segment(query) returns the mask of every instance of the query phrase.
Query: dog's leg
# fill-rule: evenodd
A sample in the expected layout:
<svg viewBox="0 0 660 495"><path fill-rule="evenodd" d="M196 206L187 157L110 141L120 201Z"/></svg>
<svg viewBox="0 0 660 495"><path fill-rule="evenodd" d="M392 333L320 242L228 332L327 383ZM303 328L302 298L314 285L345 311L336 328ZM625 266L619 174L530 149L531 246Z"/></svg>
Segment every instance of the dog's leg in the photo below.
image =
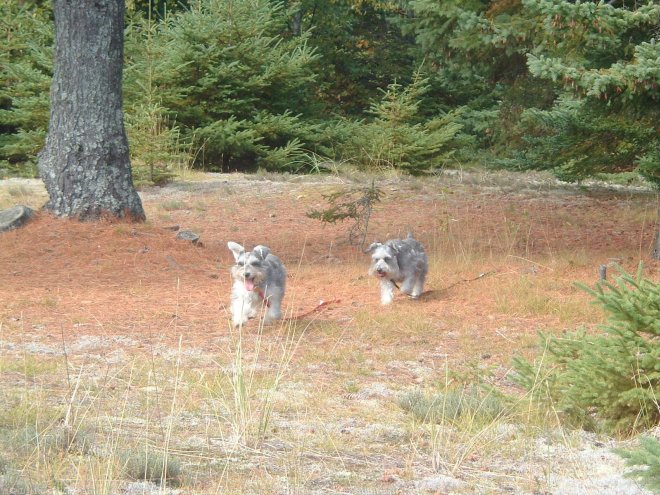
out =
<svg viewBox="0 0 660 495"><path fill-rule="evenodd" d="M244 325L248 321L252 307L249 294L241 283L237 282L233 288L231 298L231 304L232 322L235 328Z"/></svg>
<svg viewBox="0 0 660 495"><path fill-rule="evenodd" d="M264 323L268 324L281 318L282 317L281 306L283 295L281 291L275 290L267 291L267 305L268 305L264 319Z"/></svg>
<svg viewBox="0 0 660 495"><path fill-rule="evenodd" d="M248 318L246 311L244 311L245 306L245 302L242 297L233 299L231 304L232 318L232 322L235 328L247 324Z"/></svg>
<svg viewBox="0 0 660 495"><path fill-rule="evenodd" d="M385 279L381 279L380 283L381 295L381 305L388 305L393 302L394 296L394 290L395 286L393 282L390 280Z"/></svg>
<svg viewBox="0 0 660 495"><path fill-rule="evenodd" d="M410 294L413 299L419 298L423 292L423 290L425 279L425 273L421 273L417 275L414 281L414 286L412 291Z"/></svg>
<svg viewBox="0 0 660 495"><path fill-rule="evenodd" d="M416 281L416 279L414 275L410 275L405 278L401 285L400 290L403 293L407 295L412 295L414 288L413 288Z"/></svg>
<svg viewBox="0 0 660 495"><path fill-rule="evenodd" d="M246 297L246 301L245 304L247 308L246 310L246 314L248 319L255 318L258 314L258 304L254 302L255 297Z"/></svg>
<svg viewBox="0 0 660 495"><path fill-rule="evenodd" d="M282 315L281 310L279 304L272 304L267 310L264 319L264 324L269 324L275 321L280 319Z"/></svg>

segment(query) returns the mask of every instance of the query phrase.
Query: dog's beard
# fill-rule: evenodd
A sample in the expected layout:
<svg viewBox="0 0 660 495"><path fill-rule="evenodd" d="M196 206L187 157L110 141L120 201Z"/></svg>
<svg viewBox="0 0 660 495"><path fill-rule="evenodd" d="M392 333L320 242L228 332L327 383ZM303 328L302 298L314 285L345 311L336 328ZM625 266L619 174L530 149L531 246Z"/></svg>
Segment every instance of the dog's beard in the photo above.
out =
<svg viewBox="0 0 660 495"><path fill-rule="evenodd" d="M384 269L382 268L378 269L375 265L370 268L369 273L369 274L374 276L378 278L379 279L384 279L388 278L392 275L390 271L391 270Z"/></svg>
<svg viewBox="0 0 660 495"><path fill-rule="evenodd" d="M247 291L253 291L259 283L258 277L253 277L249 279L245 277L245 272L244 267L236 265L232 269L232 275L235 280L242 282L244 286Z"/></svg>

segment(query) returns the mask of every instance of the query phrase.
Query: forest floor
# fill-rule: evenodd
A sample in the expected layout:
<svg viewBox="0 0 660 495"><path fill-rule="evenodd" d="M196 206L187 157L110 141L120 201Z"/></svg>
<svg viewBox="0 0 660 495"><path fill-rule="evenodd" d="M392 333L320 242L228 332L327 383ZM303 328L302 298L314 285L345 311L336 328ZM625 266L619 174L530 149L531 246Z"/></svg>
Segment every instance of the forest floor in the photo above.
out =
<svg viewBox="0 0 660 495"><path fill-rule="evenodd" d="M646 277L660 280L660 265L650 259L658 197L644 188L564 185L542 174L459 172L424 178L385 177L375 181L385 194L372 211L366 242L404 236L412 230L431 258L425 293L417 302L399 294L391 306L380 306L377 281L366 274L370 258L348 242L349 221L327 225L306 216L306 212L328 206L323 195L345 188L370 186L371 177L347 174L320 176L197 174L188 180L140 191L148 219L144 224L108 222L80 223L40 213L23 228L0 235L0 403L7 405L0 412L0 490L13 485L14 493L119 494L446 494L647 494L632 480L623 477L625 466L611 448L635 446L636 439L617 439L563 427L560 419L524 406L524 393L511 380L512 358L541 356L539 332L557 334L582 328L595 332L607 317L575 283L595 284L601 264L634 272L642 260ZM253 319L240 331L231 328L229 310L231 254L226 242L267 245L287 265L286 321L265 327ZM402 407L415 393L436 394L448 389L469 392L474 383L486 383L518 400L495 418L485 419L478 411L429 425ZM47 199L39 181L13 179L0 182L0 208L23 203L38 209ZM169 478L163 486L142 481L130 468L131 462L148 466L147 479ZM199 244L176 239L175 227L199 234Z"/></svg>

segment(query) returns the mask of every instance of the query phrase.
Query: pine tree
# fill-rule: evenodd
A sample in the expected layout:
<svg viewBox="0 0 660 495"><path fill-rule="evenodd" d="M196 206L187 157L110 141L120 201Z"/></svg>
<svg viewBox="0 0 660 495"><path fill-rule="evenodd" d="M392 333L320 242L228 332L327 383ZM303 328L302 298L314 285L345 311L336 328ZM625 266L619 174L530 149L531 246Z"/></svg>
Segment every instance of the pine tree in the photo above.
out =
<svg viewBox="0 0 660 495"><path fill-rule="evenodd" d="M312 28L314 34L307 42L320 55L313 65L317 78L316 96L328 112L348 117L358 118L365 117L370 101L379 97L379 90L385 89L393 79L406 86L410 81L414 65L415 42L409 37L403 36L395 21L406 17L405 1L381 0L285 0L284 4L288 11L291 35L296 36Z"/></svg>
<svg viewBox="0 0 660 495"><path fill-rule="evenodd" d="M492 92L501 82L511 82L527 72L524 55L531 44L529 29L531 23L524 17L520 0L468 0L451 0L440 2L433 0L419 0L410 5L415 15L403 24L404 32L413 34L425 57L429 59L446 85L459 95L467 95L471 100L486 92Z"/></svg>
<svg viewBox="0 0 660 495"><path fill-rule="evenodd" d="M190 10L174 15L161 25L155 42L154 57L160 61L154 69L154 83L165 107L187 136L194 139L201 151L197 155L204 166L212 170L248 169L258 166L283 169L298 161L306 150L314 150L320 133L318 125L304 117L309 108L315 76L310 66L317 56L307 43L309 32L287 39L282 36L287 29L287 20L281 5L273 5L267 0L206 0L195 4Z"/></svg>
<svg viewBox="0 0 660 495"><path fill-rule="evenodd" d="M154 84L154 75L159 63L155 56L155 41L158 30L158 23L149 18L145 19L140 13L131 13L125 40L126 61L124 71L124 86L125 102L124 106L126 130L129 141L134 182L138 186L144 184L161 184L171 180L181 171L188 167L191 157L190 141L182 138L179 126L168 115L167 110L162 104L162 98Z"/></svg>
<svg viewBox="0 0 660 495"><path fill-rule="evenodd" d="M519 358L515 360L516 380L531 392L536 399L551 402L569 418L593 428L603 427L609 431L629 432L654 426L660 421L660 411L658 393L660 389L660 285L646 278L642 278L641 266L636 278L622 271L615 283L601 282L593 290L583 286L609 314L608 323L602 327L603 335L590 335L580 332L560 337L542 337L546 351L538 363L531 363Z"/></svg>
<svg viewBox="0 0 660 495"><path fill-rule="evenodd" d="M36 175L36 153L44 144L49 116L49 91L52 75L52 58L53 28L50 20L51 8L34 8L15 2L0 2L0 169L4 169L13 174L32 176Z"/></svg>
<svg viewBox="0 0 660 495"><path fill-rule="evenodd" d="M417 71L410 85L403 87L397 83L391 83L383 93L381 99L372 103L370 109L373 118L367 122L346 123L346 127L351 129L350 135L345 137L345 141L341 151L341 158L355 162L365 167L380 169L395 168L415 173L437 169L445 163L453 153L452 144L461 128L452 114L425 120L419 111L424 97L429 88L427 79Z"/></svg>
<svg viewBox="0 0 660 495"><path fill-rule="evenodd" d="M620 448L615 451L626 460L626 465L632 467L641 467L641 469L636 469L626 474L627 477L639 479L641 483L652 491L653 493L660 494L660 441L649 437L641 438L639 449L628 451Z"/></svg>
<svg viewBox="0 0 660 495"><path fill-rule="evenodd" d="M559 179L572 182L604 174L633 171L637 161L637 170L650 180L660 183L658 164L652 157L657 144L657 134L654 122L638 112L615 110L604 102L576 98L569 94L563 94L550 109L526 109L521 114L519 129L524 129L519 148L515 151L513 159L502 159L498 163L509 168L521 170L531 169L552 171Z"/></svg>
<svg viewBox="0 0 660 495"><path fill-rule="evenodd" d="M530 110L524 118L527 128L526 149L516 162L520 168L547 168L557 170L563 179L576 180L601 172L615 172L635 170L660 186L660 141L657 124L660 119L660 50L657 27L660 22L660 6L654 2L635 2L632 6L615 7L606 3L578 2L574 3L549 0L524 0L523 4L530 19L545 20L537 23L536 47L527 54L529 71L533 76L554 82L563 95L549 111Z"/></svg>

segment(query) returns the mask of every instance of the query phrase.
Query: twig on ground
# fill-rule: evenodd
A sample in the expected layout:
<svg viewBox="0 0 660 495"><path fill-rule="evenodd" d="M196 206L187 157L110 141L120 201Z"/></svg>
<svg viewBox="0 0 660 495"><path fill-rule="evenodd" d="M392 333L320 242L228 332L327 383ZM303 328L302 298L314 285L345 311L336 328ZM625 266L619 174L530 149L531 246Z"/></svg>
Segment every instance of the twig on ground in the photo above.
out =
<svg viewBox="0 0 660 495"><path fill-rule="evenodd" d="M455 282L446 287L439 289L433 289L422 292L422 296L433 292L443 292L447 291L456 286L462 283L466 283L478 280L487 276L494 274L498 272L498 270L493 270L486 272L482 273L477 276L473 278L467 279L462 279Z"/></svg>
<svg viewBox="0 0 660 495"><path fill-rule="evenodd" d="M512 255L511 256L510 254L506 256L509 257L519 259L528 262L546 269L550 271L554 271L554 269L545 265L539 263L520 256Z"/></svg>
<svg viewBox="0 0 660 495"><path fill-rule="evenodd" d="M331 304L341 302L341 300L337 298L330 300L326 301L322 300L318 303L316 307L308 311L298 315L294 315L285 319L286 320L298 320L308 316L312 314L322 310Z"/></svg>

